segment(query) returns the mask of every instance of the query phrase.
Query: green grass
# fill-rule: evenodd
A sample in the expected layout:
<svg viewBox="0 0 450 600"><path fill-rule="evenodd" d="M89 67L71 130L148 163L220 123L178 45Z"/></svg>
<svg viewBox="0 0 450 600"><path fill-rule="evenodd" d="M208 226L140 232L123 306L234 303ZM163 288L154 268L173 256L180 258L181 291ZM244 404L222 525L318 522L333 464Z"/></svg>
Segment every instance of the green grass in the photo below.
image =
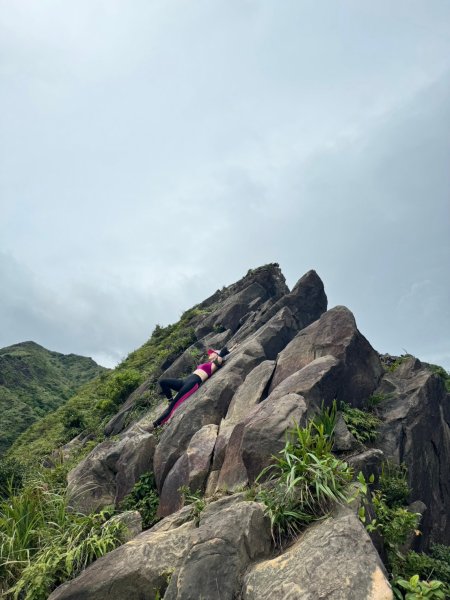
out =
<svg viewBox="0 0 450 600"><path fill-rule="evenodd" d="M104 512L87 516L78 514L68 510L65 495L41 479L36 478L26 484L17 495L12 489L8 499L0 502L0 576L2 597L17 600L44 600L57 585L74 577L95 559L105 554L120 544L122 535L122 526L115 521L108 522L111 514Z"/></svg>

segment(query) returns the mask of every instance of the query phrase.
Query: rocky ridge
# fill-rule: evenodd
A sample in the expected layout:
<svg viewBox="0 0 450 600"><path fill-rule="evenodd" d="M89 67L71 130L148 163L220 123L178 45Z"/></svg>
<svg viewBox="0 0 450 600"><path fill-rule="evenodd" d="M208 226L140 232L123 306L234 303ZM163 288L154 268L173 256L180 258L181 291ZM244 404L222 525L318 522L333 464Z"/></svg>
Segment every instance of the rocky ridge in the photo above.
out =
<svg viewBox="0 0 450 600"><path fill-rule="evenodd" d="M284 443L286 432L295 420L302 425L335 399L362 408L373 394L383 399L377 410L381 422L380 434L374 442L361 444L350 433L342 419L338 420L335 450L348 457L356 472L376 473L383 459L407 464L412 500L426 505L416 548L426 548L432 541L450 544L450 400L441 379L413 357L404 359L396 370L386 370L377 352L358 330L353 314L342 305L329 310L323 284L316 272L308 271L290 291L277 264L250 271L241 281L219 291L196 307L200 313L194 322L196 342L160 370L169 377L194 369L196 354L201 347L236 346L225 364L194 396L181 406L159 436L149 425L166 404L154 405L143 418L125 428L126 416L151 383L147 382L133 392L106 427L105 434L115 436L101 443L69 474L69 492L74 509L87 512L119 504L143 473L153 471L160 498L158 523L88 567L80 576L51 593L50 600L152 599L158 594L166 599L269 599L384 599L393 598L379 554L352 509L339 509L324 521L307 529L290 547L276 557L271 546L270 525L261 504L247 499L241 490L252 483ZM199 516L194 516L192 507L184 507L180 487L203 491L209 502Z"/></svg>

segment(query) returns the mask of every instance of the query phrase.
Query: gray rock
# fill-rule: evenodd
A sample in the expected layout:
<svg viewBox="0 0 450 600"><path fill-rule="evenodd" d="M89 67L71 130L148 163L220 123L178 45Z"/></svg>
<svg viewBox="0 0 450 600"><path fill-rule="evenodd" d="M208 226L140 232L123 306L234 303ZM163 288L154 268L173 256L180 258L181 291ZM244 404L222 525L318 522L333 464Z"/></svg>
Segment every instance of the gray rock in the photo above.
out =
<svg viewBox="0 0 450 600"><path fill-rule="evenodd" d="M233 397L229 407L225 418L221 421L218 435L214 450L213 470L219 470L223 463L226 448L234 426L248 414L252 408L260 402L275 367L275 361L265 361L253 369L248 375Z"/></svg>
<svg viewBox="0 0 450 600"><path fill-rule="evenodd" d="M191 547L180 568L174 575L164 596L165 600L196 600L203 598L210 600L233 600L239 591L241 576L250 561L267 554L270 549L270 525L261 505L254 502L221 502L216 509L213 505L201 515L199 527L193 534Z"/></svg>
<svg viewBox="0 0 450 600"><path fill-rule="evenodd" d="M153 599L158 591L163 595L171 574L181 563L190 546L190 540L193 527L193 523L187 523L175 529L154 531L150 530L142 533L125 544L96 561L71 582L62 585L49 596L49 600L144 600Z"/></svg>
<svg viewBox="0 0 450 600"><path fill-rule="evenodd" d="M126 543L138 535L142 532L142 517L138 511L126 511L117 515L116 515L109 519L108 523L113 522L120 523L123 528L121 539L122 543Z"/></svg>
<svg viewBox="0 0 450 600"><path fill-rule="evenodd" d="M136 482L142 474L151 469L156 443L155 437L147 432L133 435L124 435L120 440L107 440L98 445L91 453L68 474L68 492L69 504L73 509L85 514L100 510L113 504L117 505L131 490Z"/></svg>
<svg viewBox="0 0 450 600"><path fill-rule="evenodd" d="M303 396L306 402L311 415L319 410L323 402L326 407L330 406L340 390L343 371L341 362L335 356L327 355L316 359L311 362L298 371L289 376L278 385L273 388L268 398L275 400L291 393L297 394Z"/></svg>
<svg viewBox="0 0 450 600"><path fill-rule="evenodd" d="M365 400L371 395L378 384L383 372L382 366L378 355L358 330L352 313L346 308L341 305L326 312L316 321L298 333L295 337L280 354L274 376L269 391L273 390L284 380L318 358L331 355L338 359L342 365L342 374L340 380L340 386L336 393L336 398L347 402L358 407L362 406Z"/></svg>
<svg viewBox="0 0 450 600"><path fill-rule="evenodd" d="M245 577L242 592L242 600L316 600L323 597L329 600L392 600L393 594L385 575L383 565L364 528L356 516L350 512L338 518L330 518L309 528L291 547L278 557L260 562L250 567Z"/></svg>
<svg viewBox="0 0 450 600"><path fill-rule="evenodd" d="M269 399L257 405L249 415L234 428L227 446L224 462L218 479L217 488L232 491L253 482L260 473L271 461L272 456L284 447L286 431L293 426L294 422L304 425L307 409L304 399L300 395L290 394L282 398L274 400Z"/></svg>
<svg viewBox="0 0 450 600"><path fill-rule="evenodd" d="M344 453L357 451L361 452L364 450L364 446L357 440L349 430L341 413L337 413L334 435L333 451L337 453Z"/></svg>
<svg viewBox="0 0 450 600"><path fill-rule="evenodd" d="M366 479L367 481L372 473L377 481L381 470L381 464L384 458L384 455L382 451L378 449L370 449L345 459L353 469L356 476L361 471Z"/></svg>
<svg viewBox="0 0 450 600"><path fill-rule="evenodd" d="M179 490L181 486L187 486L193 492L199 490L203 492L205 487L206 479L208 474L215 442L217 436L218 426L211 424L203 427L193 436L186 451L178 460L166 478L161 493L157 516L163 517L172 513L180 509L183 505L183 498Z"/></svg>
<svg viewBox="0 0 450 600"><path fill-rule="evenodd" d="M376 444L384 453L387 458L398 464L404 462L408 469L408 481L412 490L410 496L412 500L421 500L427 507L421 525L422 536L420 538L421 549L427 549L431 541L450 545L450 430L445 417L445 407L448 399L441 378L420 367L418 361L411 357L392 373L386 373L377 392L384 393L389 389L390 398L378 406L378 413L382 420Z"/></svg>

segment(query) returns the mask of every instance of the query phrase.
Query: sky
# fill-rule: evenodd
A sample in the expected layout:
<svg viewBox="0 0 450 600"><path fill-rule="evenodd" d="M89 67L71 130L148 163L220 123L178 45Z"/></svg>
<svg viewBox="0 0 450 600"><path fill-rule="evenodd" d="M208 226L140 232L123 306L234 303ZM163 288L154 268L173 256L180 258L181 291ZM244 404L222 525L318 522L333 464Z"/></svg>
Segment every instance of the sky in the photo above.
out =
<svg viewBox="0 0 450 600"><path fill-rule="evenodd" d="M0 348L30 339L52 350L89 356L111 368L148 339L155 325L176 322L184 311L219 289L240 279L251 268L278 261L290 288L308 270L315 269L324 282L330 308L344 304L354 313L358 327L376 350L397 355L407 352L450 370L450 6L449 0L343 0L77 0L0 0Z"/></svg>

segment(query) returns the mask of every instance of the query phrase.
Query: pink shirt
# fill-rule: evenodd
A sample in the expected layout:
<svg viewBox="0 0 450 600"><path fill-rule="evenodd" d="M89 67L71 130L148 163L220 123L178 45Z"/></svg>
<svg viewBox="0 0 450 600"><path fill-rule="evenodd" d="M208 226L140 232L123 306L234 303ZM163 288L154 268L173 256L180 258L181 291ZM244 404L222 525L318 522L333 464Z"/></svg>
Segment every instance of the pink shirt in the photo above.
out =
<svg viewBox="0 0 450 600"><path fill-rule="evenodd" d="M212 363L210 362L206 362L208 363L204 363L197 366L197 369L202 370L209 376L207 377L211 377L212 371Z"/></svg>

